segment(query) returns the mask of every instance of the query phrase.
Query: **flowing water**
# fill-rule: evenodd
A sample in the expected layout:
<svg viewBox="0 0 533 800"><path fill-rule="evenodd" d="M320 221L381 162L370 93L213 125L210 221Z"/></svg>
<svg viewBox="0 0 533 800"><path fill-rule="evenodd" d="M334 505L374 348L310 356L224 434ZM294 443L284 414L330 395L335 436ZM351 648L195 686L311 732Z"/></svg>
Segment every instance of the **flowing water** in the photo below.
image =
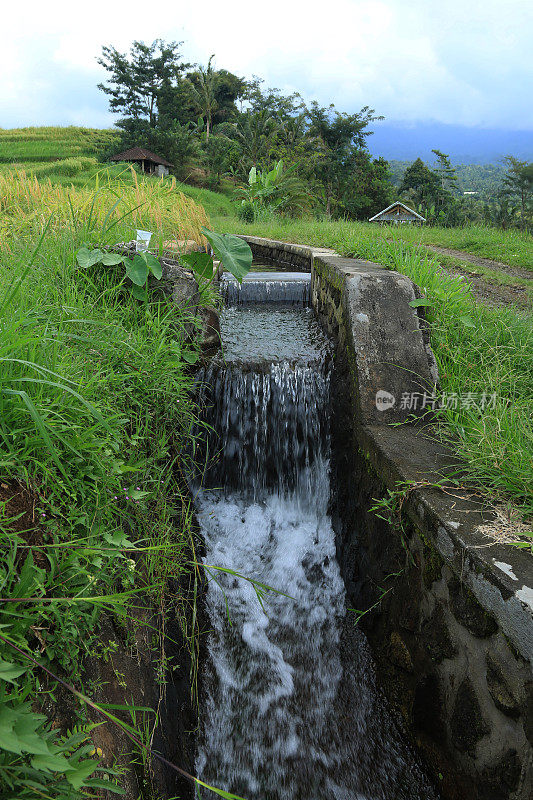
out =
<svg viewBox="0 0 533 800"><path fill-rule="evenodd" d="M221 291L223 296L228 304L273 303L281 303L285 305L309 305L310 299L311 275L306 273L271 272L265 273L250 272L240 285L232 275L223 276Z"/></svg>
<svg viewBox="0 0 533 800"><path fill-rule="evenodd" d="M334 534L329 516L329 430L331 347L308 306L308 281L292 280L283 275L290 304L271 304L273 296L284 298L280 286L273 293L271 280L254 275L252 289L227 286L226 300L239 304L226 308L221 322L224 353L200 374L200 399L212 431L206 438L207 453L217 458L206 471L196 507L205 539L207 572L212 576L206 597L210 628L203 681L202 728L196 762L199 778L250 800L432 800L437 797L397 728L376 685L373 665L366 640L347 610L344 586L336 559ZM280 591L268 594L261 605L252 584L232 574L213 570L210 565L224 567Z"/></svg>

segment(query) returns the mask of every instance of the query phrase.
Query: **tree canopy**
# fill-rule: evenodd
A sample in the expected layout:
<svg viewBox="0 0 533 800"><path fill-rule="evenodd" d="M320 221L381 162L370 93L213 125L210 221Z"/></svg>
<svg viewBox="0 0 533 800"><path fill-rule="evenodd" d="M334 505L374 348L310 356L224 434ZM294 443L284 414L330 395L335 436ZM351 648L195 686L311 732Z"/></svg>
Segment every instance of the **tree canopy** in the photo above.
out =
<svg viewBox="0 0 533 800"><path fill-rule="evenodd" d="M473 168L464 165L458 170L443 151L433 148L436 164L428 166L419 158L400 171L382 158L372 158L367 145L374 124L382 119L368 105L353 113L340 112L332 105L323 108L316 101L307 105L298 93L285 94L278 89L265 87L260 77L247 80L215 65L214 54L205 66L184 63L181 52L182 43L157 39L149 45L135 40L126 54L105 45L98 61L108 73L108 80L98 86L108 96L110 110L121 117L116 123L122 133L117 151L143 145L169 159L179 178L191 178L217 189L223 180L249 189L250 170L261 176L278 175L278 164L283 163L278 179L284 183L284 192L293 191L295 200L282 205L296 214L305 186L306 207L329 216L367 219L398 197L420 210L430 221L453 225L468 219L492 219L500 224L530 225L532 212L533 164L507 157L504 181L497 170L487 174L497 188L488 195L463 197L464 185L471 185Z"/></svg>

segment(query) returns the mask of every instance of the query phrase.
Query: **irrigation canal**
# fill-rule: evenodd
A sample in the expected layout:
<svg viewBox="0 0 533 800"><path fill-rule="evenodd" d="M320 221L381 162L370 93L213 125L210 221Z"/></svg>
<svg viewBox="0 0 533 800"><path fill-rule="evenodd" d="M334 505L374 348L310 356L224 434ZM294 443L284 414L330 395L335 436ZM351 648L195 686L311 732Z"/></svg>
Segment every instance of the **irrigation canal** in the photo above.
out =
<svg viewBox="0 0 533 800"><path fill-rule="evenodd" d="M241 287L228 276L222 281L226 304L221 321L223 349L200 374L200 397L205 419L213 429L208 437L209 455L219 454L208 470L197 498L197 511L206 545L205 564L226 567L278 590L259 602L252 584L231 574L212 572L206 602L210 630L202 679L203 693L201 728L197 756L199 778L250 800L433 800L438 796L377 687L374 668L367 641L346 604L345 590L336 557L335 535L328 511L333 495L330 483L330 409L336 398L330 396L330 377L334 361L333 345L324 334L309 303L310 275L269 272L250 273Z"/></svg>

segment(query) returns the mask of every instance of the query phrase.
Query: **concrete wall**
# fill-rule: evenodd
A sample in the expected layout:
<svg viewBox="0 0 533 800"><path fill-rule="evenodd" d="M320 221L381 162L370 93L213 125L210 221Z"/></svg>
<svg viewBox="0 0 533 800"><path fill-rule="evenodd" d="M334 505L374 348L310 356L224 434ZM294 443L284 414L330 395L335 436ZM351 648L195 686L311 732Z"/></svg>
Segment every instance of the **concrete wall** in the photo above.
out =
<svg viewBox="0 0 533 800"><path fill-rule="evenodd" d="M338 343L335 396L342 397L333 426L334 448L333 481L337 488L333 509L340 561L352 607L371 610L361 618L373 650L383 689L408 725L414 743L421 749L444 797L459 800L529 800L533 795L533 558L509 545L496 544L485 534L495 523L495 514L474 494L451 485L450 474L459 475L461 466L453 452L428 437L418 413L400 406L403 393L430 391L439 381L423 311L407 304L421 293L409 279L377 265L310 249L313 306ZM390 511L371 512L377 500L402 484L409 486ZM286 258L287 245L261 239L261 246L274 258Z"/></svg>

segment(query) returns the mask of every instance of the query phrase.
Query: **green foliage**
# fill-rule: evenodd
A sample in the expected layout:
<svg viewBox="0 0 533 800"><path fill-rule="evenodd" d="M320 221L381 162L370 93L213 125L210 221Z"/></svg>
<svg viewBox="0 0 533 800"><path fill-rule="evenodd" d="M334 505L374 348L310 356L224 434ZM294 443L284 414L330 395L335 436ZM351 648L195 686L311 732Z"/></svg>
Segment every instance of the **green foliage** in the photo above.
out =
<svg viewBox="0 0 533 800"><path fill-rule="evenodd" d="M239 219L244 222L249 223L254 223L256 216L254 204L250 201L243 200L237 209L237 214Z"/></svg>
<svg viewBox="0 0 533 800"><path fill-rule="evenodd" d="M183 70L188 66L182 62L179 50L182 43L173 42L165 43L158 38L149 45L135 40L131 46L129 54L121 53L113 46L104 46L98 62L109 74L109 84L97 85L109 98L110 111L134 118L147 118L151 127L155 126L157 118L157 101L160 90L165 87L175 86Z"/></svg>
<svg viewBox="0 0 533 800"><path fill-rule="evenodd" d="M212 125L214 112L217 110L218 104L215 94L216 78L216 73L212 65L214 55L211 55L205 68L200 66L197 71L189 76L189 80L191 89L191 95L196 112L202 115L205 120L206 126L206 141L208 142Z"/></svg>
<svg viewBox="0 0 533 800"><path fill-rule="evenodd" d="M519 205L519 218L521 227L526 227L533 222L533 162L520 161L512 156L508 156L505 161L507 165L507 171L504 177L501 194L505 199L509 200L516 199Z"/></svg>
<svg viewBox="0 0 533 800"><path fill-rule="evenodd" d="M231 173L241 181L255 171L258 195L243 198L257 208L298 214L322 200L327 214L362 216L375 212L389 199L391 186L383 159L371 160L366 147L369 123L379 119L368 106L355 114L338 113L333 107L322 109L315 102L307 109L298 93L286 96L276 89L262 90L260 79L248 83L224 70L215 70L212 55L206 66L200 66L184 75L185 65L181 64L178 44L157 40L149 46L135 41L127 55L105 46L100 62L110 73L110 84L99 86L110 97L110 110L126 115L117 123L123 132L118 149L143 146L160 153L175 165L178 175L186 177L188 169L201 182L201 168L206 167L211 177L204 178L206 185L218 186L224 174ZM269 177L278 184L282 178L273 175L284 161L288 165L283 174L284 192L270 192ZM238 111L235 101L240 98L246 100L246 109Z"/></svg>
<svg viewBox="0 0 533 800"><path fill-rule="evenodd" d="M265 208L271 211L281 210L294 212L304 210L309 201L302 183L295 175L296 164L288 169L284 169L282 160L278 160L270 171L264 171L253 166L250 170L248 177L248 185L239 188L236 192L236 196L242 198L241 205L245 207L252 207L254 218L258 216L261 209Z"/></svg>
<svg viewBox="0 0 533 800"><path fill-rule="evenodd" d="M85 246L77 250L76 259L78 264L83 270L100 264L105 267L115 267L121 264L125 264L125 277L132 283L129 287L131 294L137 299L147 300L147 293L148 279L150 275L159 281L162 276L162 266L152 253L145 251L138 252L132 258L112 252L106 252L98 248L89 249ZM124 278L118 281L117 285L122 285Z"/></svg>
<svg viewBox="0 0 533 800"><path fill-rule="evenodd" d="M243 279L250 269L252 264L252 252L247 242L237 236L230 234L221 234L202 228L203 234L210 244L214 254L224 268L232 274L241 284ZM215 272L213 256L207 253L196 253L181 255L181 260L190 266L201 285L206 279L210 285L214 278Z"/></svg>
<svg viewBox="0 0 533 800"><path fill-rule="evenodd" d="M205 149L206 159L206 163L212 173L216 175L217 179L216 183L219 184L222 175L228 172L237 165L240 154L240 150L236 142L229 137L222 134L215 134L210 137Z"/></svg>
<svg viewBox="0 0 533 800"><path fill-rule="evenodd" d="M30 702L19 703L17 694L0 684L0 785L4 800L33 800L36 796L53 797L57 800L77 800L80 790L95 790L104 788L117 795L125 793L109 779L118 773L112 770L99 768L98 761L91 757L95 748L87 741L89 732L93 726L78 728L64 737L50 728L50 724L44 715L35 713ZM96 771L100 771L101 777L92 777Z"/></svg>

